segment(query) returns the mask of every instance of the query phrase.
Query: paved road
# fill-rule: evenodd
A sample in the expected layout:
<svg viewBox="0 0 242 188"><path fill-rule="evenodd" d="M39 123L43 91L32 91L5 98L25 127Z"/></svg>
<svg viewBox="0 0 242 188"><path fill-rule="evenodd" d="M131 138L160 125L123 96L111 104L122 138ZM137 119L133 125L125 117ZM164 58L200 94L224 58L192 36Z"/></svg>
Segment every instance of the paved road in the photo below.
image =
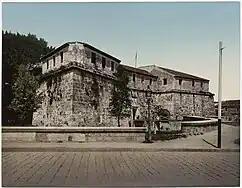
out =
<svg viewBox="0 0 242 188"><path fill-rule="evenodd" d="M93 186L146 186L239 186L239 152L62 152L2 152L2 180L3 186Z"/></svg>

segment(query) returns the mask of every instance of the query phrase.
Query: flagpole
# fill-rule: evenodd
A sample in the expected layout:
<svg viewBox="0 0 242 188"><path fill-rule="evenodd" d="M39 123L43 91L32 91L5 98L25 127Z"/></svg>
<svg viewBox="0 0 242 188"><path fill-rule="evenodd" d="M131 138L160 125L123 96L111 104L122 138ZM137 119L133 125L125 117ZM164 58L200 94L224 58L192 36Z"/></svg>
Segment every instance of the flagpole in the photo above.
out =
<svg viewBox="0 0 242 188"><path fill-rule="evenodd" d="M137 52L136 50L135 61L135 69L137 66Z"/></svg>

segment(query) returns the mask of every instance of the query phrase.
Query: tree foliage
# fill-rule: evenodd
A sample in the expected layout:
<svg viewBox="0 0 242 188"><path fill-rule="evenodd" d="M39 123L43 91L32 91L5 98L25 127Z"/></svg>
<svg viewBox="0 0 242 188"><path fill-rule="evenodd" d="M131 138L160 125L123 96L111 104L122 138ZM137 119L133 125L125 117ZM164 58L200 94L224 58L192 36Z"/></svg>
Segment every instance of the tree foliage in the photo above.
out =
<svg viewBox="0 0 242 188"><path fill-rule="evenodd" d="M18 118L18 122L22 124L22 125L26 125L32 122L32 116L33 112L37 110L40 106L41 102L43 98L42 93L36 93L36 92L39 87L38 81L37 77L32 74L28 69L26 65L21 64L18 68L17 72L14 76L14 84L12 85L13 97L13 98L9 106L9 108L15 112Z"/></svg>
<svg viewBox="0 0 242 188"><path fill-rule="evenodd" d="M6 32L2 31L2 41L3 39L2 48L3 52L2 53L2 110L2 124L8 124L10 120L17 123L20 116L19 112L16 108L11 105L11 109L9 106L11 102L16 95L13 91L19 90L15 87L14 88L14 83L20 83L22 79L18 80L18 76L24 77L26 82L31 85L36 76L40 75L41 73L40 59L42 55L44 55L54 49L48 46L47 42L43 38L38 39L35 35L30 34L24 35L17 33L13 33L5 31ZM18 71L29 71L29 75L23 75ZM15 100L16 103L17 98L21 99L17 97ZM35 87L32 88L34 91ZM28 98L28 100L32 100Z"/></svg>
<svg viewBox="0 0 242 188"><path fill-rule="evenodd" d="M110 112L113 116L117 118L118 122L118 126L120 127L120 119L122 119L126 117L130 117L131 113L131 105L130 92L128 87L127 86L129 81L129 77L128 73L123 70L124 69L119 68L116 75L118 79L118 81L114 82L114 86L112 92L112 96L110 104L109 103L110 108Z"/></svg>

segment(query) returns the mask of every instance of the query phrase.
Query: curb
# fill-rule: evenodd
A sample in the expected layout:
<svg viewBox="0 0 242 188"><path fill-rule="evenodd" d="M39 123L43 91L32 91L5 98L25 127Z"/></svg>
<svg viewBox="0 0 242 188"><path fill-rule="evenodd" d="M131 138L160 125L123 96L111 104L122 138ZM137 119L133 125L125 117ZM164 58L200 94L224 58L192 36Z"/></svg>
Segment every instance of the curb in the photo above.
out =
<svg viewBox="0 0 242 188"><path fill-rule="evenodd" d="M17 148L11 147L2 147L2 152L240 152L240 149L212 149L192 148L80 148L62 147L45 148L39 147L15 147Z"/></svg>

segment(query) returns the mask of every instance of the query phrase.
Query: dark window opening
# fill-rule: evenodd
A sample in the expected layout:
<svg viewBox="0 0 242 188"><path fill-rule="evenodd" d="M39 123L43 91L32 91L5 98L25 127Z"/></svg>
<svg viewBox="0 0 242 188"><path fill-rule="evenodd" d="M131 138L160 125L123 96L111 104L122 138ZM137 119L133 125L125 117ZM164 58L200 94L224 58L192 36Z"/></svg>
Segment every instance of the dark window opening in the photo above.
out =
<svg viewBox="0 0 242 188"><path fill-rule="evenodd" d="M85 91L88 96L89 96L89 93L86 87L85 90Z"/></svg>
<svg viewBox="0 0 242 188"><path fill-rule="evenodd" d="M133 120L135 120L136 112L137 109L135 108L133 108Z"/></svg>
<svg viewBox="0 0 242 188"><path fill-rule="evenodd" d="M60 53L61 59L61 63L63 63L63 52Z"/></svg>
<svg viewBox="0 0 242 188"><path fill-rule="evenodd" d="M133 80L135 83L135 74L133 74Z"/></svg>
<svg viewBox="0 0 242 188"><path fill-rule="evenodd" d="M68 141L72 141L72 136L68 136Z"/></svg>
<svg viewBox="0 0 242 188"><path fill-rule="evenodd" d="M150 79L150 85L152 85L152 79Z"/></svg>
<svg viewBox="0 0 242 188"><path fill-rule="evenodd" d="M103 91L104 93L103 89L103 86L100 86L100 90L103 96Z"/></svg>
<svg viewBox="0 0 242 188"><path fill-rule="evenodd" d="M143 83L144 79L144 77L141 77L141 83Z"/></svg>
<svg viewBox="0 0 242 188"><path fill-rule="evenodd" d="M52 105L53 101L53 97L51 97L49 101L49 104Z"/></svg>
<svg viewBox="0 0 242 188"><path fill-rule="evenodd" d="M179 85L183 84L182 83L182 80L180 78L179 80Z"/></svg>
<svg viewBox="0 0 242 188"><path fill-rule="evenodd" d="M201 82L201 87L203 87L203 82Z"/></svg>
<svg viewBox="0 0 242 188"><path fill-rule="evenodd" d="M49 61L47 61L47 69L49 69Z"/></svg>
<svg viewBox="0 0 242 188"><path fill-rule="evenodd" d="M114 71L114 62L112 60L111 65L111 71Z"/></svg>
<svg viewBox="0 0 242 188"><path fill-rule="evenodd" d="M106 65L106 60L103 56L102 58L102 68L104 69Z"/></svg>
<svg viewBox="0 0 242 188"><path fill-rule="evenodd" d="M167 79L165 78L163 79L164 85L167 85Z"/></svg>
<svg viewBox="0 0 242 188"><path fill-rule="evenodd" d="M53 66L55 66L55 61L56 63L55 59L55 55L53 58Z"/></svg>
<svg viewBox="0 0 242 188"><path fill-rule="evenodd" d="M195 81L192 81L192 86L196 85L195 84Z"/></svg>
<svg viewBox="0 0 242 188"><path fill-rule="evenodd" d="M91 54L91 61L92 63L96 63L96 55L93 51Z"/></svg>
<svg viewBox="0 0 242 188"><path fill-rule="evenodd" d="M94 104L94 109L97 110L97 104Z"/></svg>

